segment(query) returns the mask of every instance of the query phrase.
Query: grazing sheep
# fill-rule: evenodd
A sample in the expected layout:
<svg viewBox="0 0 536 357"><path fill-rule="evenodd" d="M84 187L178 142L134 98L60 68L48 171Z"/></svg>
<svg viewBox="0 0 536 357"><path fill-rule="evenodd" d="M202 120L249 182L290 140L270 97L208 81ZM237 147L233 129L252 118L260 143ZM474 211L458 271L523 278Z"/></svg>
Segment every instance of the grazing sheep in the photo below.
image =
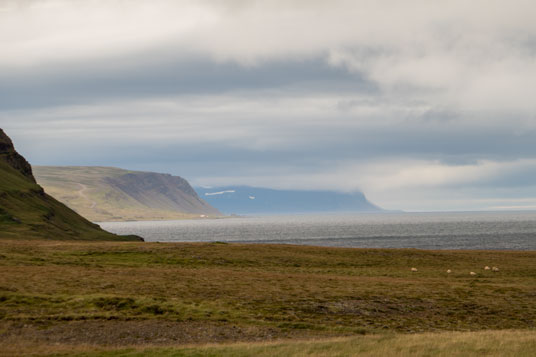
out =
<svg viewBox="0 0 536 357"><path fill-rule="evenodd" d="M451 272L451 270L449 269L446 271L449 275Z"/></svg>
<svg viewBox="0 0 536 357"><path fill-rule="evenodd" d="M495 267L494 268L493 266L492 271L497 272L499 271L499 268Z"/></svg>
<svg viewBox="0 0 536 357"><path fill-rule="evenodd" d="M489 266L485 266L484 269L485 270L490 270L490 267Z"/></svg>
<svg viewBox="0 0 536 357"><path fill-rule="evenodd" d="M417 272L418 271L417 268L412 267L411 270L413 272Z"/></svg>
<svg viewBox="0 0 536 357"><path fill-rule="evenodd" d="M475 276L476 274L476 273L471 271L470 274L471 276Z"/></svg>

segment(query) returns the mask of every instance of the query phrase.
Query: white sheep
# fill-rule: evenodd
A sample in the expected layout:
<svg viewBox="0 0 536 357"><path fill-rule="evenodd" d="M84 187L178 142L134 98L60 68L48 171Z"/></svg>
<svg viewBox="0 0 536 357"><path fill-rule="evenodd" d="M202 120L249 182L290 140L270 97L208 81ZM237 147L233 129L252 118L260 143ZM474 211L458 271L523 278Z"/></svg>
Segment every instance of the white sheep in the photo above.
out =
<svg viewBox="0 0 536 357"><path fill-rule="evenodd" d="M412 272L416 272L419 270L417 268L413 267L411 269Z"/></svg>
<svg viewBox="0 0 536 357"><path fill-rule="evenodd" d="M490 270L490 267L489 266L485 266L484 269L485 270Z"/></svg>
<svg viewBox="0 0 536 357"><path fill-rule="evenodd" d="M492 271L497 272L499 271L499 268L498 267L494 267L493 266Z"/></svg>
<svg viewBox="0 0 536 357"><path fill-rule="evenodd" d="M446 272L449 274L452 272L449 268Z"/></svg>
<svg viewBox="0 0 536 357"><path fill-rule="evenodd" d="M471 271L470 274L471 276L475 276L476 274L476 273Z"/></svg>

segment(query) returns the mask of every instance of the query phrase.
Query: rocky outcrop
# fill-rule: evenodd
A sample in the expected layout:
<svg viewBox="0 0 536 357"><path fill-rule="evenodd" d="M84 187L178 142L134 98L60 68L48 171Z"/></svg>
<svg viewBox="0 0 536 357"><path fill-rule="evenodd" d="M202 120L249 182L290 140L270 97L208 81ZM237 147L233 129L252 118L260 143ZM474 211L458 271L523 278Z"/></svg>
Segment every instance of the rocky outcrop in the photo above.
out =
<svg viewBox="0 0 536 357"><path fill-rule="evenodd" d="M16 151L10 138L0 128L0 238L9 239L39 239L80 240L121 240L138 241L143 239L136 236L120 236L104 231L97 225L90 222L66 206L44 192L43 188L36 183L30 164Z"/></svg>
<svg viewBox="0 0 536 357"><path fill-rule="evenodd" d="M35 166L34 173L38 183L44 187L50 194L73 209L94 222L114 221L171 220L215 217L222 215L218 210L199 197L188 181L181 177L162 173L135 171L112 167L84 166Z"/></svg>
<svg viewBox="0 0 536 357"><path fill-rule="evenodd" d="M199 198L196 192L186 180L178 176L173 176L169 174L165 174L149 172L131 172L118 177L108 178L104 179L110 186L123 192L145 206L156 209L168 210L196 214L221 215L218 210Z"/></svg>
<svg viewBox="0 0 536 357"><path fill-rule="evenodd" d="M36 181L33 175L31 165L27 162L25 158L16 151L13 144L11 140L5 133L1 128L0 131L0 155L1 159L30 180L35 183Z"/></svg>

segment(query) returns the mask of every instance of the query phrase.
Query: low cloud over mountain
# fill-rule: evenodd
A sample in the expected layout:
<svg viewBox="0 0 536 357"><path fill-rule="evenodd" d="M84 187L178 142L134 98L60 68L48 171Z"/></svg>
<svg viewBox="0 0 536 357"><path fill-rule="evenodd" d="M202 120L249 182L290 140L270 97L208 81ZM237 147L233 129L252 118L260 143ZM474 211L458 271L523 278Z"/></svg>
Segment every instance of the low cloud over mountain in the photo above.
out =
<svg viewBox="0 0 536 357"><path fill-rule="evenodd" d="M193 1L137 0L133 1L81 2L48 0L4 3L0 4L0 35L4 55L0 59L0 124L11 132L25 155L38 164L110 165L158 172L185 173L194 184L227 185L243 184L277 188L334 189L345 192L362 191L382 207L413 210L490 209L497 207L536 207L536 187L530 179L536 170L536 103L532 97L536 84L536 27L533 20L533 2L522 0L505 3L484 1L436 3L417 0L405 1ZM71 150L65 151L57 139L70 137Z"/></svg>

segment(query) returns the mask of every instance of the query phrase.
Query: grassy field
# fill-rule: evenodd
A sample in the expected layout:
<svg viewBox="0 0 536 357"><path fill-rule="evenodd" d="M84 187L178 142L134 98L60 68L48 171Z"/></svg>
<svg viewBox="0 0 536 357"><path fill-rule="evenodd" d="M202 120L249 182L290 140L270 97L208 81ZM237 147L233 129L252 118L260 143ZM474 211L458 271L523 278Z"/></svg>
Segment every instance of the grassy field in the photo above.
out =
<svg viewBox="0 0 536 357"><path fill-rule="evenodd" d="M412 334L426 332L518 329L531 330L536 326L536 252L444 251L353 249L274 245L249 245L210 243L200 244L22 241L1 240L0 249L0 350L16 349L22 346L73 346L108 347L200 344L245 341L249 342L285 339L305 339L392 333ZM499 271L484 270L485 266L497 266ZM284 344L278 348L291 348Z"/></svg>

